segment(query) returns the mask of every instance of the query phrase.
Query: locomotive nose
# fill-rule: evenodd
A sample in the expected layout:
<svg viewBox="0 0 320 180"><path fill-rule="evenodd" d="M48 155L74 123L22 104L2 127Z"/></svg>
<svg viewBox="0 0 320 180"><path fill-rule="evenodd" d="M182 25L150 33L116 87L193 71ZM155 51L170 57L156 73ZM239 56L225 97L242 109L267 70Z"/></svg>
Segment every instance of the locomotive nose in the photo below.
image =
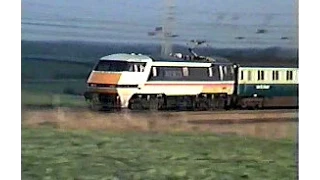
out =
<svg viewBox="0 0 320 180"><path fill-rule="evenodd" d="M121 76L121 73L114 73L98 72L93 72L89 77L87 83L90 84L106 84L113 85L118 84L119 81Z"/></svg>

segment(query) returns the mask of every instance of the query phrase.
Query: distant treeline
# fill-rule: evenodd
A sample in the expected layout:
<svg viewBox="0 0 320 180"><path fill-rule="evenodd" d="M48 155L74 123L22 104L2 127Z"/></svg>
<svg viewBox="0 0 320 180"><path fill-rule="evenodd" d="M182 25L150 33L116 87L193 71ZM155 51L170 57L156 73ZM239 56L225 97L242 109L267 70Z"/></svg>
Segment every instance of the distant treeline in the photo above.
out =
<svg viewBox="0 0 320 180"><path fill-rule="evenodd" d="M29 58L39 58L77 62L87 62L92 63L101 57L109 54L118 53L138 53L158 56L161 50L161 46L158 44L144 44L102 43L93 42L71 41L22 41L21 49L22 57L26 60ZM298 49L291 49L276 47L272 47L263 49L259 48L246 48L240 49L226 48L222 49L209 47L202 47L194 49L199 55L208 56L222 56L236 62L239 61L285 61L298 62ZM173 45L173 52L179 52L184 54L188 54L188 46Z"/></svg>

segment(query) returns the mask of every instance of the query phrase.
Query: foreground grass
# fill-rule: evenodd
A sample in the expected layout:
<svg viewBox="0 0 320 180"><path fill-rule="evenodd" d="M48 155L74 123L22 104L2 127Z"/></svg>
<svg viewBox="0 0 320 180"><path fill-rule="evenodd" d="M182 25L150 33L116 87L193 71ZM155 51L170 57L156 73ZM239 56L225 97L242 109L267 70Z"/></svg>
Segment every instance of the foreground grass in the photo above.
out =
<svg viewBox="0 0 320 180"><path fill-rule="evenodd" d="M48 128L33 129L24 127L22 130L22 179L294 179L296 171L294 156L295 143L287 140L277 141L271 141L255 139L250 139L231 136L200 135L190 134L171 134L129 133L96 132L88 131L65 131Z"/></svg>

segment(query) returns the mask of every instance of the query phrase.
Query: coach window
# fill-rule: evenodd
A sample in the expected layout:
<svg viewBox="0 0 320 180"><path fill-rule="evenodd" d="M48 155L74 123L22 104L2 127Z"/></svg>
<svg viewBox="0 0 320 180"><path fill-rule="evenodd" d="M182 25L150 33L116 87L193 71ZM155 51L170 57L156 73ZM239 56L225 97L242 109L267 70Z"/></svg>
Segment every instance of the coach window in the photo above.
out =
<svg viewBox="0 0 320 180"><path fill-rule="evenodd" d="M275 80L279 80L279 71L273 71L272 75L272 79Z"/></svg>
<svg viewBox="0 0 320 180"><path fill-rule="evenodd" d="M224 80L223 66L219 66L220 78L220 80Z"/></svg>
<svg viewBox="0 0 320 180"><path fill-rule="evenodd" d="M287 71L286 74L286 79L289 80L293 80L293 71Z"/></svg>
<svg viewBox="0 0 320 180"><path fill-rule="evenodd" d="M230 74L231 75L235 74L234 73L234 69L233 66L228 66Z"/></svg>
<svg viewBox="0 0 320 180"><path fill-rule="evenodd" d="M251 78L252 74L250 70L248 72L248 79L247 77L248 81L251 81L252 77Z"/></svg>
<svg viewBox="0 0 320 180"><path fill-rule="evenodd" d="M242 81L244 78L244 73L242 69L241 72L240 77Z"/></svg>
<svg viewBox="0 0 320 180"><path fill-rule="evenodd" d="M224 75L227 75L228 71L227 66L223 66L223 71Z"/></svg>
<svg viewBox="0 0 320 180"><path fill-rule="evenodd" d="M164 74L164 77L167 77L171 79L172 78L179 78L183 76L181 67L162 67L162 70Z"/></svg>
<svg viewBox="0 0 320 180"><path fill-rule="evenodd" d="M210 68L212 72L212 75L210 79L215 80L221 80L220 77L221 79L220 74L220 69L219 71L220 66L213 66ZM210 73L210 69L209 72L207 72L207 75L211 75L209 73Z"/></svg>
<svg viewBox="0 0 320 180"><path fill-rule="evenodd" d="M183 70L183 76L189 76L189 72L188 67L183 67L182 72Z"/></svg>
<svg viewBox="0 0 320 180"><path fill-rule="evenodd" d="M264 71L263 70L259 70L258 73L258 80L264 80Z"/></svg>
<svg viewBox="0 0 320 180"><path fill-rule="evenodd" d="M157 76L157 68L156 67L152 67L152 76L155 77Z"/></svg>
<svg viewBox="0 0 320 180"><path fill-rule="evenodd" d="M212 67L209 67L208 69L208 73L209 77L212 77L213 75Z"/></svg>

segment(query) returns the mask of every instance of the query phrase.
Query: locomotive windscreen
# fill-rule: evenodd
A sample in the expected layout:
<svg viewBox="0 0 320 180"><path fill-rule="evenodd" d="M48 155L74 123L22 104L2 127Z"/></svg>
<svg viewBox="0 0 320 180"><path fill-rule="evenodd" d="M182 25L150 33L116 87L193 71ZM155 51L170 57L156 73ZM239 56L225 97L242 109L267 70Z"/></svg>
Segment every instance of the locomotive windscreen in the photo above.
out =
<svg viewBox="0 0 320 180"><path fill-rule="evenodd" d="M96 71L116 72L126 71L135 72L143 72L145 67L146 63L135 62L117 61L99 61L99 62L94 69Z"/></svg>

